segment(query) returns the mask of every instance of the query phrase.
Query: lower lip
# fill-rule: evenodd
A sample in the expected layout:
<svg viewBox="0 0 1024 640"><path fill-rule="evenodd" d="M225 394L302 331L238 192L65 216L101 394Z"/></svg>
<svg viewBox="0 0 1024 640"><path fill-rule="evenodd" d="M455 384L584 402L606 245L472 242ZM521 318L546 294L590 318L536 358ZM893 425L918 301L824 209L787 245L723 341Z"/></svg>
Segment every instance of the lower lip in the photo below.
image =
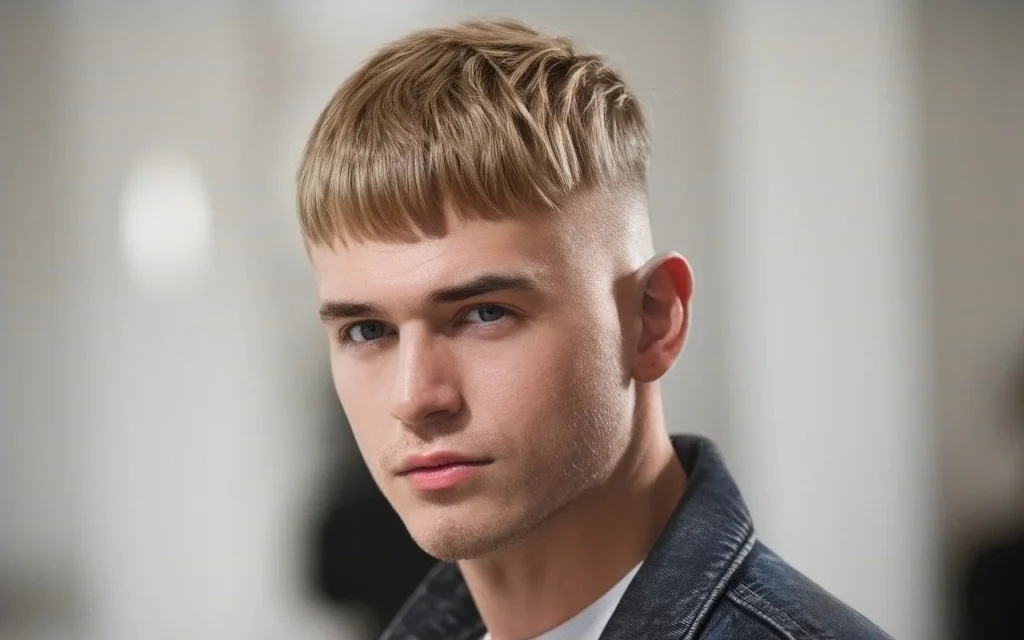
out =
<svg viewBox="0 0 1024 640"><path fill-rule="evenodd" d="M482 465L476 464L454 464L441 467L415 470L406 474L416 489L423 491L433 491L451 488L479 473Z"/></svg>

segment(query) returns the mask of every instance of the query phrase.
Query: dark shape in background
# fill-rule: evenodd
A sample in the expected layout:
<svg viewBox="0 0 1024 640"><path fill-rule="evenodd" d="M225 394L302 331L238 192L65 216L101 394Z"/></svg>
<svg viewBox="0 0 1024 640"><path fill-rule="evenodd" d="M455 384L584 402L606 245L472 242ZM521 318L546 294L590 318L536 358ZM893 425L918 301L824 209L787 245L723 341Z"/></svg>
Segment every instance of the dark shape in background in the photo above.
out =
<svg viewBox="0 0 1024 640"><path fill-rule="evenodd" d="M321 508L314 515L312 535L311 571L312 585L316 595L332 604L357 607L369 614L372 637L378 637L436 560L421 550L411 538L403 523L376 485L365 463L359 454L347 420L342 413L332 426L333 450L338 452L334 478L327 486ZM332 389L331 404L336 407L338 403Z"/></svg>
<svg viewBox="0 0 1024 640"><path fill-rule="evenodd" d="M974 556L968 566L963 587L964 619L963 640L1024 640L1024 529L1018 529L983 546ZM1023 353L1013 381L1011 400L1017 425L1024 433L1024 355Z"/></svg>

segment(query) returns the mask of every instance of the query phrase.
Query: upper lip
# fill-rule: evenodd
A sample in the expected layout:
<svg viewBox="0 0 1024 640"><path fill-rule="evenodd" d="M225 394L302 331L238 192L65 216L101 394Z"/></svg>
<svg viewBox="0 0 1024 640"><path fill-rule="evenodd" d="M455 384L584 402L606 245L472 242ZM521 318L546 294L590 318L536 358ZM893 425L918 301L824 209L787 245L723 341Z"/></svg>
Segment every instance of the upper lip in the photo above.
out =
<svg viewBox="0 0 1024 640"><path fill-rule="evenodd" d="M413 454L405 457L399 470L399 474L406 474L414 471L458 464L483 464L491 461L484 458L451 451L440 451L424 454Z"/></svg>

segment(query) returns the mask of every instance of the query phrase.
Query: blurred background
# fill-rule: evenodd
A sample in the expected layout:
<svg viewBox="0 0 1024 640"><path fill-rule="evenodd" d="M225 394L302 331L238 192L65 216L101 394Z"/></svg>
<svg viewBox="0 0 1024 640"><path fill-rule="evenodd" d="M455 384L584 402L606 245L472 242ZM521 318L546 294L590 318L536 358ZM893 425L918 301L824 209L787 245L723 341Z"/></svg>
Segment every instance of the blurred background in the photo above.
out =
<svg viewBox="0 0 1024 640"><path fill-rule="evenodd" d="M332 391L314 291L294 218L292 179L304 138L334 89L377 45L411 30L477 15L518 17L608 55L647 104L654 142L649 191L658 246L687 254L696 271L695 319L685 356L664 383L670 429L707 434L721 443L749 501L762 538L796 566L902 640L1022 638L1018 605L1024 598L1024 2L780 1L586 3L304 0L139 2L107 0L1 1L0 12L0 640L354 639L371 637L427 566L367 479Z"/></svg>

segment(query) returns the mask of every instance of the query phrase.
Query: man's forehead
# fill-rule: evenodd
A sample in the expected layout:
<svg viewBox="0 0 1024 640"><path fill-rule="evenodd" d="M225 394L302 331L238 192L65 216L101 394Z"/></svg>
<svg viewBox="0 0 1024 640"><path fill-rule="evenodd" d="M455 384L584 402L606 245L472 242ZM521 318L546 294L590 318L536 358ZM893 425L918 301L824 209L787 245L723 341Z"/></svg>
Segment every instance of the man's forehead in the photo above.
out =
<svg viewBox="0 0 1024 640"><path fill-rule="evenodd" d="M486 223L488 228L480 228L461 233L455 231L438 238L428 238L412 243L365 242L312 247L310 253L321 298L423 294L438 287L449 286L483 274L502 273L516 273L528 276L539 283L546 283L563 266L556 242L549 235L517 225Z"/></svg>

